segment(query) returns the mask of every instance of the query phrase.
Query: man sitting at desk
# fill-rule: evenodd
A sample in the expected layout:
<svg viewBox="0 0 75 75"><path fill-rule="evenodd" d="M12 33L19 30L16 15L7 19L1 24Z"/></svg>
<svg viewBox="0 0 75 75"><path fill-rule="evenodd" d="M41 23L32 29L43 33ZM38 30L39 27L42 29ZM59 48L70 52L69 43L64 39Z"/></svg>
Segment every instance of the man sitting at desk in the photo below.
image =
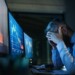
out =
<svg viewBox="0 0 75 75"><path fill-rule="evenodd" d="M62 68L63 64L66 68L67 70L70 74L75 74L75 33L67 26L66 25L64 22L60 22L57 20L53 20L52 22L51 20L46 28L45 32L46 34L46 36L50 45L52 46L52 60L55 68L57 69Z"/></svg>

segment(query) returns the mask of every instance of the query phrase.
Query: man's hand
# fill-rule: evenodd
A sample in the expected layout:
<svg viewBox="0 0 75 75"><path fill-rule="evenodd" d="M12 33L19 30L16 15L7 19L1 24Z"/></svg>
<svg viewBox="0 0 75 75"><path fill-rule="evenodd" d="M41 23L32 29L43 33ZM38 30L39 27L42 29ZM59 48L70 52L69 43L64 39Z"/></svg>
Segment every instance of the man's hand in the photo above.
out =
<svg viewBox="0 0 75 75"><path fill-rule="evenodd" d="M49 41L53 41L56 45L57 44L62 41L63 41L62 35L62 31L61 28L63 27L59 27L58 32L59 33L47 32L46 38L47 37Z"/></svg>
<svg viewBox="0 0 75 75"><path fill-rule="evenodd" d="M56 44L52 41L50 39L49 34L48 32L48 36L46 36L48 40L48 43L53 47L51 48L55 48Z"/></svg>

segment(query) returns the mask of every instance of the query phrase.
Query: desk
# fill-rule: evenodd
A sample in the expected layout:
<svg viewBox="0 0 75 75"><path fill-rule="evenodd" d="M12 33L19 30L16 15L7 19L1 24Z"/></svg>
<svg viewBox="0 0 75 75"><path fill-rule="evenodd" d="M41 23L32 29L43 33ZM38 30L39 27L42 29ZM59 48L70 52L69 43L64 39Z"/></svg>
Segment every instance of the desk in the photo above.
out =
<svg viewBox="0 0 75 75"><path fill-rule="evenodd" d="M67 74L68 75L66 71L60 70L52 70L48 71L44 70L39 70L32 68L31 67L31 71L33 75L66 75Z"/></svg>

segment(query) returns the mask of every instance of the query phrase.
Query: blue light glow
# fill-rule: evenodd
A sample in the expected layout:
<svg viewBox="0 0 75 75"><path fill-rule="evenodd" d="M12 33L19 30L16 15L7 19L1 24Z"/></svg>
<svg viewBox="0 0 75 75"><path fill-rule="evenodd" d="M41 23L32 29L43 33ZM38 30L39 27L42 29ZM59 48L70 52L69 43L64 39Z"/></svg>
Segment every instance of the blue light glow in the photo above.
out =
<svg viewBox="0 0 75 75"><path fill-rule="evenodd" d="M32 43L32 38L28 36L28 35L24 33L24 36L25 48L26 57L28 58L32 58L33 57L33 53L32 48L33 50Z"/></svg>
<svg viewBox="0 0 75 75"><path fill-rule="evenodd" d="M24 44L23 40L24 42L23 37L23 31L19 25L16 21L11 14L10 12L9 15L9 21L10 35L10 39L11 51L11 55L16 56L16 55L20 55L24 53Z"/></svg>

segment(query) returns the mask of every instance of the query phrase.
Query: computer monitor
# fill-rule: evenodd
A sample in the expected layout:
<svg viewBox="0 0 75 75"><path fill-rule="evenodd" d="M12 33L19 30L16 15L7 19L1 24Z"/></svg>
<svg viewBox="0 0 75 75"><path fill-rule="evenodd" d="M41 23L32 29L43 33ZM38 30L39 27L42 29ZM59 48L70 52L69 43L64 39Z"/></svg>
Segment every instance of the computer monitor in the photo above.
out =
<svg viewBox="0 0 75 75"><path fill-rule="evenodd" d="M24 34L24 38L25 50L25 54L27 58L32 59L33 55L33 47L32 42L32 38L25 33Z"/></svg>
<svg viewBox="0 0 75 75"><path fill-rule="evenodd" d="M9 25L10 39L10 45L11 51L10 51L12 56L14 57L21 56L24 54L24 43L23 30L22 29L15 19L9 11Z"/></svg>
<svg viewBox="0 0 75 75"><path fill-rule="evenodd" d="M6 55L9 54L9 47L8 34L8 16L7 18L8 14L7 16L8 11L7 6L5 2L5 0L0 0L0 55L4 55L2 54Z"/></svg>

